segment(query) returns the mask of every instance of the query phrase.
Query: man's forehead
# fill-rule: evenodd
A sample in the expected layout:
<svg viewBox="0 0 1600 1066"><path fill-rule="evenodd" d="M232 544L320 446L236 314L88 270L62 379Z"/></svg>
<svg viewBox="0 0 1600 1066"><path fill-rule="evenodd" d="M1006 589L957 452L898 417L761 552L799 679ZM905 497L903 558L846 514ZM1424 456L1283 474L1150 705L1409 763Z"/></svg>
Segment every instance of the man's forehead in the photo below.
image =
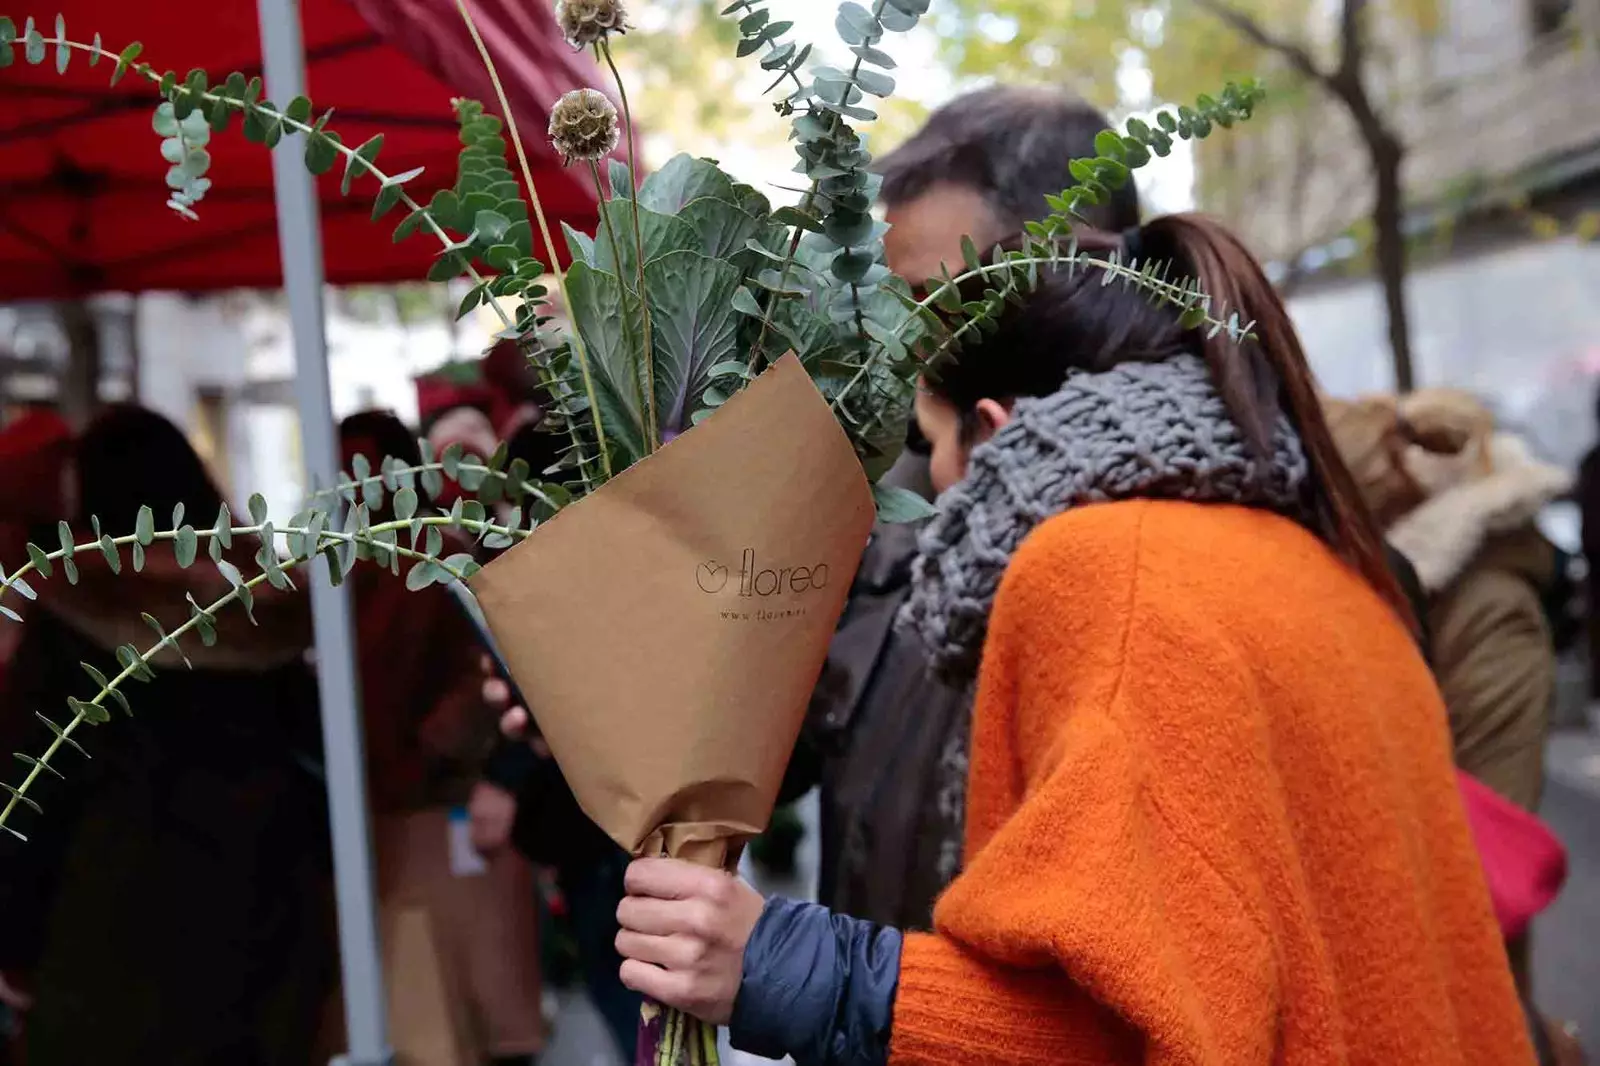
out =
<svg viewBox="0 0 1600 1066"><path fill-rule="evenodd" d="M938 274L941 263L956 267L960 262L962 237L969 236L982 246L1008 236L980 191L967 186L945 182L932 185L916 197L887 206L885 218L892 226L884 241L889 268L915 284Z"/></svg>

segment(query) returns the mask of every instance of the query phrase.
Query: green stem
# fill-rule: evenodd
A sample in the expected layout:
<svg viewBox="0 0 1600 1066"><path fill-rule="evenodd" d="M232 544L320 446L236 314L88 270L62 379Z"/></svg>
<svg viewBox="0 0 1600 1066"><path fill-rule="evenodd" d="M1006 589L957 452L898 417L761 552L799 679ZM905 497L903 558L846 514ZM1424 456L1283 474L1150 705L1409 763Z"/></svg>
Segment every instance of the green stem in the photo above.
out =
<svg viewBox="0 0 1600 1066"><path fill-rule="evenodd" d="M784 298L782 292L786 287L804 231L797 227L782 264L778 292L773 294L764 313L759 333L749 364L752 371L757 370L777 302ZM846 106L849 101L849 93L865 61L858 55L853 64L838 106ZM856 305L855 314L857 335L866 343L868 339L865 333L857 287L851 284L852 301ZM820 187L820 181L813 181L800 207L801 213L809 213ZM837 112L829 111L830 130L836 135L843 119ZM879 20L888 0L876 0L870 13L875 20Z"/></svg>
<svg viewBox="0 0 1600 1066"><path fill-rule="evenodd" d="M455 5L467 28L491 81L522 171L533 213L537 222L550 259L549 267L565 305L573 320L570 342L580 367L595 429L602 468L608 480L613 474L609 447L595 390L592 371L577 321L577 310L571 300L565 273L559 263L559 256L537 188L534 182L532 169L518 131L515 115L502 85L493 58L482 37L465 0L455 0Z"/></svg>
<svg viewBox="0 0 1600 1066"><path fill-rule="evenodd" d="M795 261L799 245L804 233L802 228L796 227L781 267L778 287L780 291L771 295L763 315L757 339L752 350L749 366L752 373L760 369L758 363L763 357L764 345L772 324L773 315L780 300L784 298L781 291L786 289ZM802 214L809 214L820 186L820 182L814 182L805 194L799 209Z"/></svg>
<svg viewBox="0 0 1600 1066"><path fill-rule="evenodd" d="M529 532L489 522L445 516L432 516L418 519L385 522L355 533L329 529L320 530L317 542L310 554L292 555L287 565L291 568L312 562L329 543L361 544L378 553L392 552L399 557L433 562L455 579L465 581L471 574L450 566L435 556L376 539L379 534L411 528L414 522L426 526L455 526L480 534L496 533L519 540L527 538ZM180 637L194 630L202 617L209 617L241 598L241 590L252 590L271 577L266 571L241 583L210 606L200 610L130 662L86 704L104 709L106 700L166 648L177 648ZM70 737L87 718L80 710L60 731L0 811L0 827L6 827L15 810L40 776ZM45 558L53 562L82 553L102 551L100 540L50 552ZM0 584L0 597L17 586L17 582L38 569L32 559ZM229 528L229 536L259 536L266 528L265 524ZM274 527L274 535L288 537L310 535L310 526ZM143 543L137 535L112 538L113 547L121 548ZM176 541L178 530L155 532L149 543ZM197 540L216 537L217 530L195 530Z"/></svg>
<svg viewBox="0 0 1600 1066"><path fill-rule="evenodd" d="M646 293L645 249L637 190L638 163L632 114L624 81L614 61L608 40L603 36L597 46L612 74L618 89L627 136L630 180L636 184L629 197L636 245L637 288L640 304L643 339L643 354L646 374L648 450L652 452L659 448L661 440L655 382L655 366L652 319Z"/></svg>

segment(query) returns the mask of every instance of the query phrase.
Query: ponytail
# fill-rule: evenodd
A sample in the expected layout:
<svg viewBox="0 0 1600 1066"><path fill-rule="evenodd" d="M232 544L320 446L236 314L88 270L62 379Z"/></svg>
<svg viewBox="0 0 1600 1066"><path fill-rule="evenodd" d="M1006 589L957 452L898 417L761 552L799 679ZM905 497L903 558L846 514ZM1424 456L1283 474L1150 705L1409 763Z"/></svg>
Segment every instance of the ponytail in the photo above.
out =
<svg viewBox="0 0 1600 1066"><path fill-rule="evenodd" d="M1224 332L1196 342L1225 403L1248 440L1265 453L1279 412L1285 413L1300 436L1310 469L1307 503L1319 534L1388 602L1414 633L1419 624L1411 605L1389 565L1385 542L1334 442L1312 372L1288 312L1253 256L1238 238L1214 220L1195 214L1178 214L1155 219L1141 229L1143 252L1151 259L1170 259L1189 272L1209 299L1213 314L1238 314L1241 323L1251 323L1249 340L1235 341Z"/></svg>

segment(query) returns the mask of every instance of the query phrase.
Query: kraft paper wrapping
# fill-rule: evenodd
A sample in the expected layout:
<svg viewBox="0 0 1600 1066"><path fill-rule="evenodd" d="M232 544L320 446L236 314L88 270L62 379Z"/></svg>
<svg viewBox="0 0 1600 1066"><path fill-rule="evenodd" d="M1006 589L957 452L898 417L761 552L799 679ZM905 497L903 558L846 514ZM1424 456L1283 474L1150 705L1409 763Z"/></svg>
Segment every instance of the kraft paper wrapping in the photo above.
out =
<svg viewBox="0 0 1600 1066"><path fill-rule="evenodd" d="M796 358L781 360L704 422L562 513L480 572L471 583L510 671L585 813L633 854L670 856L726 868L766 823L875 515L871 493L848 439Z"/></svg>

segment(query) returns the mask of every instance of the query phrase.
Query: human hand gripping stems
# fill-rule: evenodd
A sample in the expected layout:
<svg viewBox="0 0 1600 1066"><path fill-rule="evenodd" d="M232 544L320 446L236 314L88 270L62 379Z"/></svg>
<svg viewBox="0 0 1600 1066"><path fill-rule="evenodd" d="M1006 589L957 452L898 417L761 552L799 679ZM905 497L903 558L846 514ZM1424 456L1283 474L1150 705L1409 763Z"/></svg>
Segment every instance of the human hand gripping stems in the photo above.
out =
<svg viewBox="0 0 1600 1066"><path fill-rule="evenodd" d="M107 63L113 84L131 75L160 97L153 118L176 224L197 217L209 188L210 140L238 122L248 140L271 147L300 136L309 170L323 175L343 162L343 191L375 182L373 219L404 208L396 240L425 236L441 245L429 279L471 279L461 315L487 303L531 361L552 399L549 421L570 443L561 465L548 473L453 448L416 466L359 458L345 481L320 493L283 527L268 521L265 501L252 497L249 521L175 513L163 528L146 507L133 534L108 536L91 517L81 529L62 523L57 548L29 545L27 562L6 572L0 593L36 598L30 580L76 579L79 557L101 559L116 574L168 545L185 568L206 552L228 591L208 603L190 602L181 621L148 615L153 643L119 648L116 677L85 667L93 695L70 701L65 723L44 715L54 739L40 756L19 755L27 770L0 810L0 826L11 832L35 782L80 745L81 727L108 721L113 703L130 714L129 683L149 679L156 658L181 655L184 640L218 640L218 613L237 603L249 611L257 589L293 590L303 566L322 564L337 583L361 560L407 572L408 587L467 580L479 567L468 553L446 554L444 528L462 529L489 547L507 547L718 409L786 351L794 351L875 483L895 460L918 375L929 362L952 354L1045 272L1093 269L1179 308L1188 325L1243 335L1250 327L1220 315L1193 283L1169 281L1163 265L1081 253L1070 237L1076 214L1173 145L1249 117L1263 93L1253 82L1100 136L1095 158L1073 162L1075 185L1051 200L1021 247L984 256L968 242L960 268L928 283L920 300L882 265L883 225L872 217L871 157L852 123L872 120L866 99L893 93L892 58L878 47L886 35L915 27L928 0L842 3L835 26L854 59L848 70L807 65L812 49L786 39L793 26L773 19L760 0L736 0L723 13L738 19L740 50L772 74L808 185L797 207L778 208L707 161L678 157L641 184L625 88L617 78L630 163L603 162L620 141L619 116L607 96L577 89L552 110L551 141L569 162L587 165L601 201L597 234L566 233L573 266L563 272L516 123L468 0L454 0L494 87L500 118L468 99L455 102L463 147L456 179L425 202L411 195L422 173L390 174L378 166L382 136L351 148L304 96L279 107L263 99L261 80L234 73L213 86L202 68L181 77L145 63L138 42L117 51L70 37L60 16L51 34L0 15L0 68L50 65L65 75L75 58ZM685 1006L715 1022L726 1018L730 969L759 900L722 872L641 861L629 877L639 900L660 903L628 916L633 982L672 1008L650 1021L660 1035L644 1063L714 1062L715 1036L676 1013ZM615 75L611 40L628 26L620 0L566 0L556 11L564 33ZM913 494L875 487L881 518L919 518L926 508ZM559 336L545 313L547 273L562 293L574 329ZM473 496L439 512L426 506L448 477ZM387 500L395 518L372 521ZM504 502L514 506L504 519L489 512Z"/></svg>

